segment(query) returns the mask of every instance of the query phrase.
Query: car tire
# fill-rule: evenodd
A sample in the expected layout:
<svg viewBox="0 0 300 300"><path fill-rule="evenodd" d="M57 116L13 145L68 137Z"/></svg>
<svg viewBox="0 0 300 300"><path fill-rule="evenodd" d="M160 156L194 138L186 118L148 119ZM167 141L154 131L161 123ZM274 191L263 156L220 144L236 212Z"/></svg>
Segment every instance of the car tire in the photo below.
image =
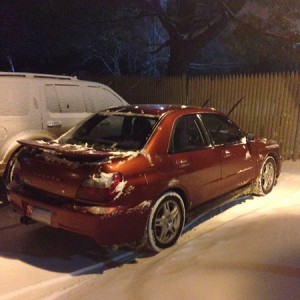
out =
<svg viewBox="0 0 300 300"><path fill-rule="evenodd" d="M176 243L181 234L185 221L185 209L183 201L180 195L174 192L170 192L161 196L156 202L152 208L150 214L147 227L148 248L152 251L159 252L164 249L170 247Z"/></svg>
<svg viewBox="0 0 300 300"><path fill-rule="evenodd" d="M276 181L276 163L273 157L269 156L265 160L260 171L260 173L257 179L256 180L254 187L254 194L262 196L267 194L271 192Z"/></svg>
<svg viewBox="0 0 300 300"><path fill-rule="evenodd" d="M15 161L21 148L18 148L12 155L9 160L7 164L5 172L3 178L3 182L4 186L6 186L12 181L12 177L14 166Z"/></svg>

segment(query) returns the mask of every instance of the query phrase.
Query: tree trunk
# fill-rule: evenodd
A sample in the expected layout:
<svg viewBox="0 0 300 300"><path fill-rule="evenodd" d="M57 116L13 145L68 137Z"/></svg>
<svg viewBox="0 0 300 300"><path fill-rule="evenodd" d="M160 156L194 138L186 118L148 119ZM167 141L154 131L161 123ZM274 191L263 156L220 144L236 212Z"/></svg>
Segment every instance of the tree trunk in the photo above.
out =
<svg viewBox="0 0 300 300"><path fill-rule="evenodd" d="M159 0L152 0L150 7L155 8L159 18L163 26L169 35L169 39L168 43L170 48L170 54L168 66L168 75L181 75L188 72L189 65L199 51L203 47L214 38L225 28L229 21L243 6L247 0L224 0L212 1L212 5L205 8L203 5L197 6L197 1L193 0L184 0L180 1L176 0L167 0L167 10L165 13ZM226 3L230 1L231 7ZM150 4L146 0L144 3Z"/></svg>
<svg viewBox="0 0 300 300"><path fill-rule="evenodd" d="M193 35L186 39L184 35L179 35L173 30L169 30L169 34L170 40L169 44L170 46L170 54L168 66L168 75L181 75L185 73L188 73L189 65L199 51L201 49L221 32L226 26L230 20L226 13L216 17L211 23L211 24L201 29Z"/></svg>
<svg viewBox="0 0 300 300"><path fill-rule="evenodd" d="M170 75L180 75L188 73L188 71L189 65L193 58L193 54L189 51L191 47L192 46L188 43L183 41L177 40L171 40L170 47L170 54L168 63L168 67L167 74Z"/></svg>

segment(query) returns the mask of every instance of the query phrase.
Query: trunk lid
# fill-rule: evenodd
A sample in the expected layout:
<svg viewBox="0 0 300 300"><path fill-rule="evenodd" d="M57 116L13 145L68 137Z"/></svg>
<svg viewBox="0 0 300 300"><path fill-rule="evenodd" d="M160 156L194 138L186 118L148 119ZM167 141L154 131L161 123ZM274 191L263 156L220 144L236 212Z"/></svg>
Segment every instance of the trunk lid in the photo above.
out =
<svg viewBox="0 0 300 300"><path fill-rule="evenodd" d="M18 159L20 166L20 176L25 184L32 187L52 194L69 198L76 198L77 191L83 181L96 173L100 162L107 159L112 154L102 151L97 151L91 148L74 145L62 145L55 143L49 143L38 141L20 141L21 145L26 147L20 153Z"/></svg>

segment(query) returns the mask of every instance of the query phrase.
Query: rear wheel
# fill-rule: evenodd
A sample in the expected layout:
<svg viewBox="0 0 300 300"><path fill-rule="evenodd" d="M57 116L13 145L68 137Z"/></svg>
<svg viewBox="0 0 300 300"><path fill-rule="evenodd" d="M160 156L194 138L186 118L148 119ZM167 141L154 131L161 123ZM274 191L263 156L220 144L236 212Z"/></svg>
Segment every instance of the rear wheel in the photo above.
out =
<svg viewBox="0 0 300 300"><path fill-rule="evenodd" d="M151 210L147 228L148 244L149 248L153 251L158 252L175 244L181 234L184 225L185 217L185 210L183 201L181 197L177 193L172 192L164 194L161 198L159 198Z"/></svg>
<svg viewBox="0 0 300 300"><path fill-rule="evenodd" d="M260 174L256 180L255 186L254 189L254 193L258 195L265 195L271 192L275 183L276 179L276 163L273 157L267 157L263 164L261 169Z"/></svg>

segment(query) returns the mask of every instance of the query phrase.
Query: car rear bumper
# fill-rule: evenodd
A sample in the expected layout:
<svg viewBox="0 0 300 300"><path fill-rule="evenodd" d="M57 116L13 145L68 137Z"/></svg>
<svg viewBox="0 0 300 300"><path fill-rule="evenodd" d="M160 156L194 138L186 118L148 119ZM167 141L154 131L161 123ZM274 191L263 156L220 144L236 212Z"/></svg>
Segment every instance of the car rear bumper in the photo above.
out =
<svg viewBox="0 0 300 300"><path fill-rule="evenodd" d="M91 207L74 205L67 203L56 205L42 201L36 197L32 196L29 192L13 182L7 186L7 196L12 208L22 215L55 228L59 228L78 233L90 237L102 246L123 245L139 241L143 238L150 209L150 203L145 203L134 208L114 207L106 207L95 206ZM41 194L39 198L44 197Z"/></svg>

